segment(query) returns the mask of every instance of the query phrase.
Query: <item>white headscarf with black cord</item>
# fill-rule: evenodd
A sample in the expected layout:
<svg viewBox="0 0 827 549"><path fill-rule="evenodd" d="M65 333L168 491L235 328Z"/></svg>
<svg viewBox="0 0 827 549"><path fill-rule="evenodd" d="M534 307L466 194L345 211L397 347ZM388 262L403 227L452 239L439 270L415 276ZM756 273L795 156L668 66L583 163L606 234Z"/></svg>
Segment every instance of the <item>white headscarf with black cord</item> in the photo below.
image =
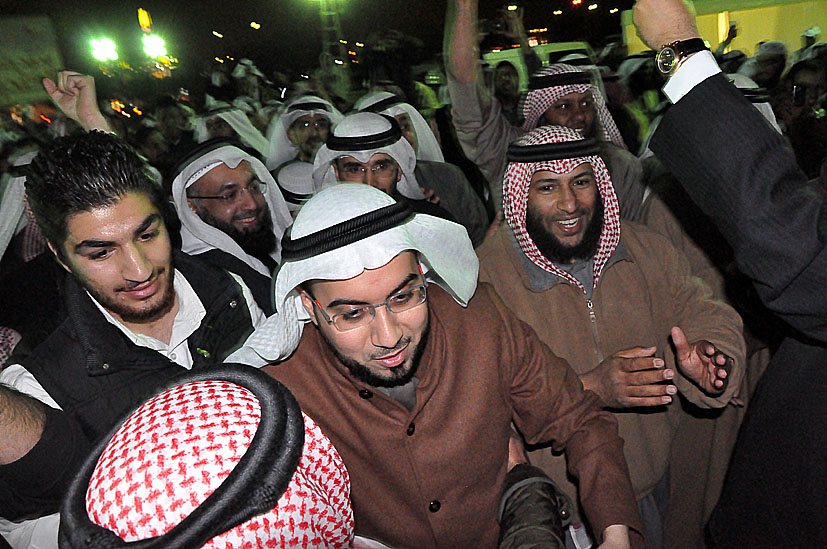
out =
<svg viewBox="0 0 827 549"><path fill-rule="evenodd" d="M275 314L268 318L228 360L259 366L286 358L298 345L303 327L311 319L301 302L299 286L310 280L346 280L359 275L366 269L374 269L384 266L403 251L417 251L426 282L439 285L464 307L475 293L479 263L467 233L461 225L429 215L413 213L405 202L398 202L380 190L364 184L344 183L321 190L302 207L284 243L283 262L275 277Z"/></svg>
<svg viewBox="0 0 827 549"><path fill-rule="evenodd" d="M443 153L437 139L427 121L417 109L393 93L385 91L376 91L368 94L360 98L354 105L354 111L371 112L388 115L394 117L404 114L408 116L413 126L417 142L416 155L417 159L438 162L445 162Z"/></svg>
<svg viewBox="0 0 827 549"><path fill-rule="evenodd" d="M415 178L416 155L412 147L402 134L397 121L389 116L365 111L347 115L332 131L326 144L317 152L314 164L313 179L317 189L338 183L334 166L335 159L345 156L350 156L362 163L368 163L374 154L381 153L389 155L399 166L402 173L400 181L396 185L396 189L401 195L414 200L423 200L425 196Z"/></svg>
<svg viewBox="0 0 827 549"><path fill-rule="evenodd" d="M265 162L268 170L274 170L283 164L295 158L299 152L298 147L291 142L287 134L288 130L295 120L304 115L321 115L328 118L332 127L342 119L342 115L332 103L319 97L311 95L305 95L293 99L285 103L270 121L266 134L266 138L268 142L268 151L265 158Z"/></svg>
<svg viewBox="0 0 827 549"><path fill-rule="evenodd" d="M208 172L220 164L224 164L231 168L236 168L242 161L247 161L254 175L266 188L264 198L272 217L272 228L277 244L270 256L278 263L281 258L281 247L280 242L285 231L292 221L288 208L278 186L264 164L232 141L225 139L217 139L204 143L179 164L172 185L173 202L181 223L182 251L191 255L195 255L214 249L218 249L231 254L265 276L270 276L270 271L260 260L246 253L237 242L225 232L204 222L189 206L187 200L187 188Z"/></svg>

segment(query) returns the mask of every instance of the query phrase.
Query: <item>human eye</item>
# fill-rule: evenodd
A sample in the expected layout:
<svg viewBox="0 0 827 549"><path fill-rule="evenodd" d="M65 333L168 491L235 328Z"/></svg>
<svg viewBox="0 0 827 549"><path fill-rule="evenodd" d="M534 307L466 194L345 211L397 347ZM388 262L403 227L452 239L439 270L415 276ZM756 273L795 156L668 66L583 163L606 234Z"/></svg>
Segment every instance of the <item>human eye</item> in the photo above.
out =
<svg viewBox="0 0 827 549"><path fill-rule="evenodd" d="M389 161L385 160L381 160L377 162L376 162L374 166L374 171L380 171L378 172L386 171L391 168L391 164Z"/></svg>
<svg viewBox="0 0 827 549"><path fill-rule="evenodd" d="M153 229L155 230L145 232L139 236L139 240L144 241L148 241L153 239L158 236L159 232L160 232L160 228Z"/></svg>
<svg viewBox="0 0 827 549"><path fill-rule="evenodd" d="M554 105L553 107L558 110L566 110L570 108L572 106L566 101L562 101L564 102L559 102Z"/></svg>
<svg viewBox="0 0 827 549"><path fill-rule="evenodd" d="M362 166L357 164L347 164L344 168L345 173L352 175L354 175L361 174L363 170Z"/></svg>
<svg viewBox="0 0 827 549"><path fill-rule="evenodd" d="M413 300L414 296L418 289L416 288L412 288L407 290L400 292L394 295L389 298L388 302L391 307L395 307L402 306L409 303Z"/></svg>
<svg viewBox="0 0 827 549"><path fill-rule="evenodd" d="M238 196L239 192L238 189L234 189L228 192L221 195L220 196L221 201L228 203L234 202Z"/></svg>
<svg viewBox="0 0 827 549"><path fill-rule="evenodd" d="M357 307L337 314L333 317L334 322L342 326L352 326L360 324L369 314L367 307Z"/></svg>
<svg viewBox="0 0 827 549"><path fill-rule="evenodd" d="M111 248L101 248L87 255L90 260L101 260L107 258L111 252Z"/></svg>

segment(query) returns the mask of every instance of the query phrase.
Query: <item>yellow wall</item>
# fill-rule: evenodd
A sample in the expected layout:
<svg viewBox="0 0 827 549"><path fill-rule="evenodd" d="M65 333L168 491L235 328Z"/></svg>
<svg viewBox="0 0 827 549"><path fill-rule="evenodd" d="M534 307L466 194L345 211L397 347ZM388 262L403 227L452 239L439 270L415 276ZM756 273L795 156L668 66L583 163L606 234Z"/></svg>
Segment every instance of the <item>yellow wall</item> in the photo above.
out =
<svg viewBox="0 0 827 549"><path fill-rule="evenodd" d="M821 26L822 34L819 40L827 40L827 0L809 0L798 2L740 10L736 9L740 2L717 2L716 6L729 8L729 20L737 22L739 33L730 48L744 51L748 56L753 54L757 43L762 41L777 40L785 43L791 53L801 47L801 32L813 26ZM713 50L717 47L721 39L726 33L726 17L719 17L719 13L702 13L703 2L695 2L699 12L697 19L698 27L702 37L708 42ZM630 54L650 49L638 38L634 27L631 23L631 13L624 13L624 31Z"/></svg>

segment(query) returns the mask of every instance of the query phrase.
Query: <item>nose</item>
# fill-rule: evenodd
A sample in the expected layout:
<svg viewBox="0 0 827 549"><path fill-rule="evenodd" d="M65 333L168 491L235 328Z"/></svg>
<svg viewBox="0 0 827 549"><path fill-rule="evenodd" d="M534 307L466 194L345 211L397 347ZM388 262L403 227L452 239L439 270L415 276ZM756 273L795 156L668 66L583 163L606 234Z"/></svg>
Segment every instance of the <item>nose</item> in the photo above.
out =
<svg viewBox="0 0 827 549"><path fill-rule="evenodd" d="M153 264L141 247L134 245L128 245L122 248L122 275L124 279L133 282L144 282L150 278L153 272Z"/></svg>
<svg viewBox="0 0 827 549"><path fill-rule="evenodd" d="M579 202L576 195L568 185L562 185L558 192L557 203L557 208L561 211L567 213L574 213L579 207Z"/></svg>
<svg viewBox="0 0 827 549"><path fill-rule="evenodd" d="M580 126L584 123L586 115L586 107L578 102L572 109L572 114L571 118L574 125Z"/></svg>
<svg viewBox="0 0 827 549"><path fill-rule="evenodd" d="M392 348L397 344L403 335L401 328L394 314L389 311L385 306L375 308L375 317L371 325L371 341L375 347Z"/></svg>
<svg viewBox="0 0 827 549"><path fill-rule="evenodd" d="M256 210L260 207L256 199L257 195L249 188L243 188L241 192L240 196L238 200L238 208L244 211L252 210Z"/></svg>

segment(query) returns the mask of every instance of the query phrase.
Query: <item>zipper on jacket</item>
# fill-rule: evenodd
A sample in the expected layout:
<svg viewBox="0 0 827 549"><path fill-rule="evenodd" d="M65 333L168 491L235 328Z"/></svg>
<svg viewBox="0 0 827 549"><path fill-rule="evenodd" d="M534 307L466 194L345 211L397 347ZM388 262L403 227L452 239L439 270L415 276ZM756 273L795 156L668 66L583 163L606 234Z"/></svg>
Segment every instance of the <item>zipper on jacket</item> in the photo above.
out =
<svg viewBox="0 0 827 549"><path fill-rule="evenodd" d="M586 302L588 309L590 324L591 329L594 342L598 357L598 363L603 362L603 356L600 347L597 329L596 320L596 316L594 311L594 307L593 303L591 299L587 299Z"/></svg>

